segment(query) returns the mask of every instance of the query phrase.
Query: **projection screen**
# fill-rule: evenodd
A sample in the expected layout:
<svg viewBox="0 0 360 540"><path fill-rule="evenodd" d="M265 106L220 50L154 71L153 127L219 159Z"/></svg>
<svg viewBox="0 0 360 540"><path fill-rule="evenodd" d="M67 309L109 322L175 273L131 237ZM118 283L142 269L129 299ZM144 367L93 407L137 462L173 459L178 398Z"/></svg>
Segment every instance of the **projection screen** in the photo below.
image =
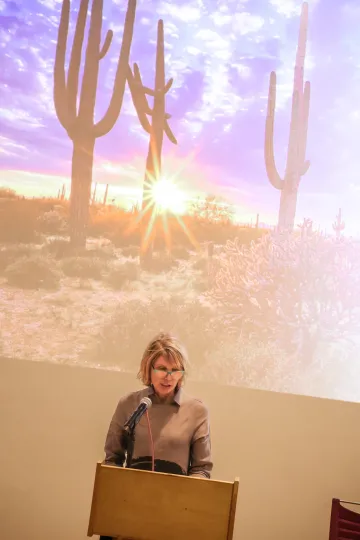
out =
<svg viewBox="0 0 360 540"><path fill-rule="evenodd" d="M145 344L160 330L176 334L189 350L192 380L360 402L360 175L360 70L360 7L357 0L262 0L137 0L87 0L0 0L0 354L3 358L22 359L136 373Z"/></svg>

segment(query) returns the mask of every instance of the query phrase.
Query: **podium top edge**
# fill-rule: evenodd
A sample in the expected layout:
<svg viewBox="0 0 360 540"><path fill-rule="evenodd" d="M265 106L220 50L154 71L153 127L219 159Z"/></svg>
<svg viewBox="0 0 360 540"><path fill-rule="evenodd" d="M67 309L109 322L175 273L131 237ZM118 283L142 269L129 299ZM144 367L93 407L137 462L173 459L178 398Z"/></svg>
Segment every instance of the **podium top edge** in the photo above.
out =
<svg viewBox="0 0 360 540"><path fill-rule="evenodd" d="M229 481L219 480L193 476L179 475L168 473L156 472L157 475L167 476L181 478L186 478L190 480L206 480L215 483L228 484L232 485L239 482L239 478L235 477L234 481ZM137 474L153 474L153 471L149 471L140 469L120 467L119 466L106 464L98 460L97 466L108 469L119 469L123 471L126 471Z"/></svg>

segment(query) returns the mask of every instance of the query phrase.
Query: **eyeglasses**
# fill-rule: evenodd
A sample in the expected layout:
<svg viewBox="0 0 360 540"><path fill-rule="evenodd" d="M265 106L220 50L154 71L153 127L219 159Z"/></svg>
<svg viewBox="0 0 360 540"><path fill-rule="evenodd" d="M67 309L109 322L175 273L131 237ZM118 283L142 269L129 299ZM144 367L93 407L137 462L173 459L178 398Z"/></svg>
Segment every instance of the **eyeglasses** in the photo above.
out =
<svg viewBox="0 0 360 540"><path fill-rule="evenodd" d="M172 376L179 376L184 374L185 372L185 370L181 370L177 369L169 370L164 367L160 367L158 368L152 367L153 371L159 375L160 377L165 378L167 375Z"/></svg>

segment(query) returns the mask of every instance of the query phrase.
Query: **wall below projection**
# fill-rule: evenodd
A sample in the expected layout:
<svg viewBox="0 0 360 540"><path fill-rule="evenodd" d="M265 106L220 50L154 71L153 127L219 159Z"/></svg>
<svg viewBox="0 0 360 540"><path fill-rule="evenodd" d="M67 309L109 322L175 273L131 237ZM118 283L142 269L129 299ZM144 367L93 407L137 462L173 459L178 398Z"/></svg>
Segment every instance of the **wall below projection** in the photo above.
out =
<svg viewBox="0 0 360 540"><path fill-rule="evenodd" d="M255 390L227 387L211 384L188 382L187 391L205 400L210 409L214 460L214 478L226 480L239 476L240 482L235 538L251 540L276 538L280 540L327 540L331 500L333 496L353 500L359 499L360 471L359 467L360 437L358 422L360 408L358 404ZM0 359L0 393L1 397L0 420L2 443L0 447L1 476L0 491L0 537L9 540L23 538L27 540L85 540L86 536L96 461L103 459L102 448L109 421L120 395L138 387L134 376L99 370L56 365L45 363Z"/></svg>

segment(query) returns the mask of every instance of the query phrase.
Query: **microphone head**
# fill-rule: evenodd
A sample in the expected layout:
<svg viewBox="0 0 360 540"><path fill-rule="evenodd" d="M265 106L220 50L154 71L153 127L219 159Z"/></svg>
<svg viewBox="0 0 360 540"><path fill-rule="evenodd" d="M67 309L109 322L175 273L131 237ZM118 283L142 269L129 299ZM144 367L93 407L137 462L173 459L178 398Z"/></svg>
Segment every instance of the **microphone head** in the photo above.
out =
<svg viewBox="0 0 360 540"><path fill-rule="evenodd" d="M144 397L142 398L140 403L142 403L146 405L147 409L151 407L152 406L152 402L150 398L146 397Z"/></svg>

